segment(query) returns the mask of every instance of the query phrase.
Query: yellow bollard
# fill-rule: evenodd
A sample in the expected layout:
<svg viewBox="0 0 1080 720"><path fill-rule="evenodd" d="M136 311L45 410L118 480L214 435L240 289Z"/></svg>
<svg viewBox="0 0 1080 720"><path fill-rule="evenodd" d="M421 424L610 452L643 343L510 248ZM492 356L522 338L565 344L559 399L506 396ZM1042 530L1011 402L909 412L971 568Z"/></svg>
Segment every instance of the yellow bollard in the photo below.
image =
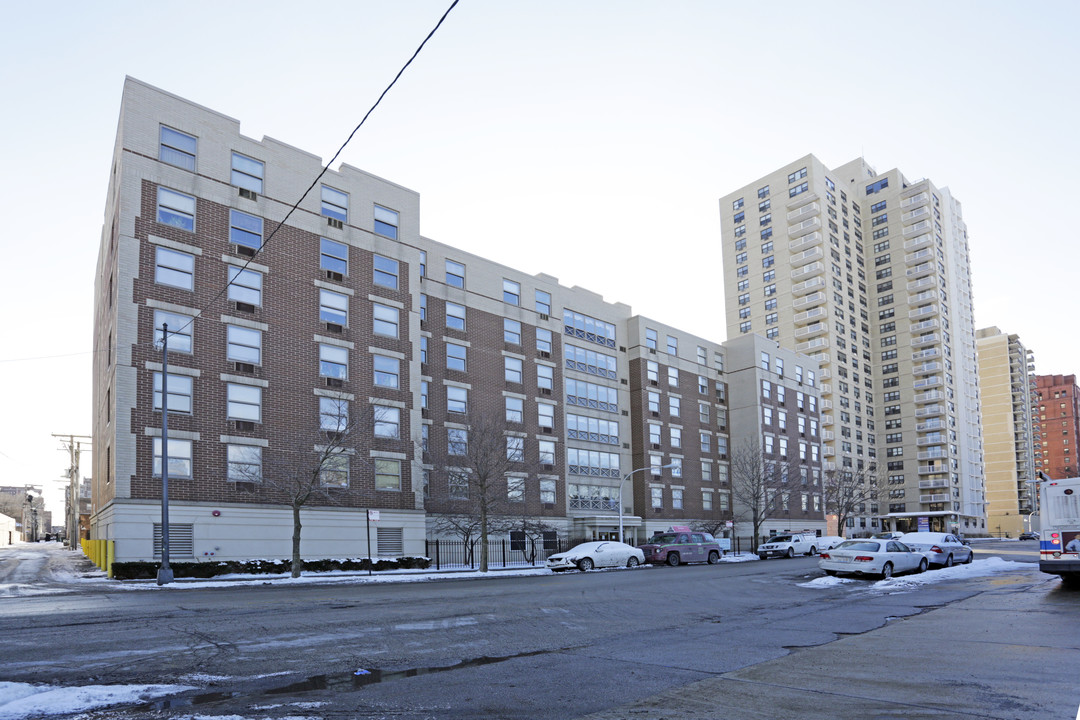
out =
<svg viewBox="0 0 1080 720"><path fill-rule="evenodd" d="M115 558L115 541L110 540L106 540L106 567L107 575L110 579L113 578L113 572L112 568Z"/></svg>

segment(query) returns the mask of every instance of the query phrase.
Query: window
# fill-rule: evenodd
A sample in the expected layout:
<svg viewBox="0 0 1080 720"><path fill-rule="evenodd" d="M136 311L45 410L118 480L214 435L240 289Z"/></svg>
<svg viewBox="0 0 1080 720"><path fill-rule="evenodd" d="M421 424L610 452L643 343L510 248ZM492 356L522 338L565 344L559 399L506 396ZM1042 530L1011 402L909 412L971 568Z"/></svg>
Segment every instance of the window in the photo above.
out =
<svg viewBox="0 0 1080 720"><path fill-rule="evenodd" d="M465 372L467 368L467 347L453 343L446 343L446 361L448 370L455 370Z"/></svg>
<svg viewBox="0 0 1080 720"><path fill-rule="evenodd" d="M522 359L510 357L504 357L504 377L507 382L514 383L522 383Z"/></svg>
<svg viewBox="0 0 1080 720"><path fill-rule="evenodd" d="M227 359L233 361L253 364L257 365L261 364L261 331L232 325L227 325Z"/></svg>
<svg viewBox="0 0 1080 720"><path fill-rule="evenodd" d="M449 413L466 414L468 410L468 389L459 387L447 386L447 409Z"/></svg>
<svg viewBox="0 0 1080 720"><path fill-rule="evenodd" d="M646 328L646 347L650 349L656 349L658 344L658 335L656 329Z"/></svg>
<svg viewBox="0 0 1080 720"><path fill-rule="evenodd" d="M374 384L379 387L398 389L399 385L399 360L396 358L378 355L373 355L374 373Z"/></svg>
<svg viewBox="0 0 1080 720"><path fill-rule="evenodd" d="M399 265L397 260L378 255L374 255L373 260L373 281L375 285L386 287L392 289L398 289L398 283Z"/></svg>
<svg viewBox="0 0 1080 720"><path fill-rule="evenodd" d="M508 461L515 462L524 462L524 438L515 436L506 437L506 457Z"/></svg>
<svg viewBox="0 0 1080 720"><path fill-rule="evenodd" d="M651 504L654 509L663 509L663 487L652 487L650 490Z"/></svg>
<svg viewBox="0 0 1080 720"><path fill-rule="evenodd" d="M261 447L255 446L229 444L227 448L227 479L231 482L262 482L262 468Z"/></svg>
<svg viewBox="0 0 1080 720"><path fill-rule="evenodd" d="M427 307L428 295L421 293L419 297L420 319L422 323L426 322L427 318Z"/></svg>
<svg viewBox="0 0 1080 720"><path fill-rule="evenodd" d="M319 477L320 485L326 487L337 487L341 488L348 487L349 469L349 456L343 453L328 455L319 470Z"/></svg>
<svg viewBox="0 0 1080 720"><path fill-rule="evenodd" d="M708 511L712 510L713 506L713 493L710 491L702 491L702 509Z"/></svg>
<svg viewBox="0 0 1080 720"><path fill-rule="evenodd" d="M426 277L427 253L426 251L420 251L419 274L422 277Z"/></svg>
<svg viewBox="0 0 1080 720"><path fill-rule="evenodd" d="M682 509L683 505L683 489L677 488L672 488L672 505L673 509ZM674 475L674 469L673 472Z"/></svg>
<svg viewBox="0 0 1080 720"><path fill-rule="evenodd" d="M661 425L654 423L648 423L649 440L652 445L660 445L662 440L661 435Z"/></svg>
<svg viewBox="0 0 1080 720"><path fill-rule="evenodd" d="M334 378L342 380L346 379L348 375L348 352L346 348L329 345L320 344L319 349L319 354L320 360L319 367L320 375L324 377Z"/></svg>
<svg viewBox="0 0 1080 720"><path fill-rule="evenodd" d="M401 465L399 460L379 458L374 458L375 474L375 486L377 490L392 490L396 491L401 489Z"/></svg>
<svg viewBox="0 0 1080 720"><path fill-rule="evenodd" d="M262 274L253 270L229 266L227 272L229 284L228 289L228 299L236 302L245 303L255 306L261 306Z"/></svg>
<svg viewBox="0 0 1080 720"><path fill-rule="evenodd" d="M447 302L445 306L446 308L446 326L449 328L464 331L466 328L466 310L464 306L453 303Z"/></svg>
<svg viewBox="0 0 1080 720"><path fill-rule="evenodd" d="M711 436L703 431L699 433L700 446L701 452L705 453L709 453L711 450Z"/></svg>
<svg viewBox="0 0 1080 720"><path fill-rule="evenodd" d="M321 186L321 214L327 217L343 223L348 223L348 195L345 193L325 185Z"/></svg>
<svg viewBox="0 0 1080 720"><path fill-rule="evenodd" d="M325 238L320 238L321 246L320 267L325 270L339 273L343 276L348 275L348 246Z"/></svg>
<svg viewBox="0 0 1080 720"><path fill-rule="evenodd" d="M682 458L672 458L671 463L671 472L672 476L677 478L682 476Z"/></svg>
<svg viewBox="0 0 1080 720"><path fill-rule="evenodd" d="M740 332L745 333L750 332L751 328L751 321L746 321L741 323L740 324Z"/></svg>
<svg viewBox="0 0 1080 720"><path fill-rule="evenodd" d="M507 477L507 498L509 502L524 502L525 482L525 478L521 477Z"/></svg>
<svg viewBox="0 0 1080 720"><path fill-rule="evenodd" d="M614 325L569 309L564 309L564 333L569 335L612 348L616 348L616 329Z"/></svg>
<svg viewBox="0 0 1080 720"><path fill-rule="evenodd" d="M244 385L229 383L227 387L227 418L235 420L261 422L261 396L262 388L255 386Z"/></svg>
<svg viewBox="0 0 1080 720"><path fill-rule="evenodd" d="M544 428L554 428L555 423L554 418L554 406L546 403L538 403L537 407L539 427Z"/></svg>
<svg viewBox="0 0 1080 720"><path fill-rule="evenodd" d="M679 373L677 368L672 367L668 367L667 371L668 381L668 385L671 387L678 387L679 381Z"/></svg>
<svg viewBox="0 0 1080 720"><path fill-rule="evenodd" d="M374 209L374 230L376 234L396 240L398 238L399 216L398 212L375 204Z"/></svg>
<svg viewBox="0 0 1080 720"><path fill-rule="evenodd" d="M552 440L539 440L538 443L539 459L542 464L549 465L555 465L556 443Z"/></svg>
<svg viewBox="0 0 1080 720"><path fill-rule="evenodd" d="M704 459L701 463L701 477L702 481L709 482L712 478L712 462Z"/></svg>
<svg viewBox="0 0 1080 720"><path fill-rule="evenodd" d="M733 201L733 211L736 211L740 209L744 206L744 201L743 197Z"/></svg>
<svg viewBox="0 0 1080 720"><path fill-rule="evenodd" d="M259 194L263 193L264 163L234 152L232 153L231 184Z"/></svg>
<svg viewBox="0 0 1080 720"><path fill-rule="evenodd" d="M179 439L169 438L168 445L168 472L170 477L179 477L190 478L192 474L192 441ZM156 436L153 440L153 476L158 477L162 475L162 438Z"/></svg>
<svg viewBox="0 0 1080 720"><path fill-rule="evenodd" d="M426 411L429 407L429 382L426 380L421 380L421 408ZM426 426L424 426L426 432Z"/></svg>
<svg viewBox="0 0 1080 720"><path fill-rule="evenodd" d="M710 420L710 407L707 403L699 402L699 421L704 424L708 424Z"/></svg>
<svg viewBox="0 0 1080 720"><path fill-rule="evenodd" d="M510 344L517 345L521 345L521 322L507 318L503 318L504 332L504 342Z"/></svg>
<svg viewBox="0 0 1080 720"><path fill-rule="evenodd" d="M678 338L668 335L667 338L667 350L668 354L677 356L678 352Z"/></svg>
<svg viewBox="0 0 1080 720"><path fill-rule="evenodd" d="M549 329L541 328L536 328L536 346L538 351L550 354L552 351L552 333Z"/></svg>
<svg viewBox="0 0 1080 720"><path fill-rule="evenodd" d="M767 213L759 217L759 226L765 226L771 222L771 213Z"/></svg>
<svg viewBox="0 0 1080 720"><path fill-rule="evenodd" d="M163 340L163 326L168 325L168 346L170 351L192 353L193 317L161 310L155 310L154 315L154 344L159 346Z"/></svg>
<svg viewBox="0 0 1080 720"><path fill-rule="evenodd" d="M468 499L469 491L469 477L467 473L463 472L454 472L449 474L448 481L448 487L450 499L455 500L463 500Z"/></svg>
<svg viewBox="0 0 1080 720"><path fill-rule="evenodd" d="M697 385L699 394L703 395L708 394L708 380L706 376L698 375L697 378Z"/></svg>
<svg viewBox="0 0 1080 720"><path fill-rule="evenodd" d="M192 414L193 377L188 376L176 375L169 373L168 378L168 413ZM154 391L153 406L155 411L160 411L162 406L162 373L156 372L153 379L154 385Z"/></svg>
<svg viewBox="0 0 1080 720"><path fill-rule="evenodd" d="M523 401L521 398L509 397L505 397L505 413L506 421L510 423L523 423Z"/></svg>
<svg viewBox="0 0 1080 720"><path fill-rule="evenodd" d="M262 247L263 223L262 218L235 210L230 210L230 242L240 246L258 249Z"/></svg>
<svg viewBox="0 0 1080 720"><path fill-rule="evenodd" d="M195 231L195 212L196 202L194 197L159 186L157 205L157 222L191 232Z"/></svg>
<svg viewBox="0 0 1080 720"><path fill-rule="evenodd" d="M672 448L682 448L682 428L672 427L669 428L670 436L670 440Z"/></svg>
<svg viewBox="0 0 1080 720"><path fill-rule="evenodd" d="M546 390L550 393L553 389L553 368L545 365L536 365L538 387L542 390Z"/></svg>
<svg viewBox="0 0 1080 720"><path fill-rule="evenodd" d="M196 165L196 157L197 139L192 136L165 126L161 126L160 133L159 159L163 162L194 172Z"/></svg>
<svg viewBox="0 0 1080 720"><path fill-rule="evenodd" d="M503 302L516 306L520 304L520 283L506 279L503 279Z"/></svg>
<svg viewBox="0 0 1080 720"><path fill-rule="evenodd" d="M335 433L343 432L349 426L349 405L348 400L340 398L319 397L320 430Z"/></svg>
<svg viewBox="0 0 1080 720"><path fill-rule="evenodd" d="M451 260L445 260L445 276L447 285L460 288L465 288L465 265Z"/></svg>
<svg viewBox="0 0 1080 720"><path fill-rule="evenodd" d="M374 408L374 436L378 438L393 439L400 439L400 409L396 407L392 407L377 405Z"/></svg>
<svg viewBox="0 0 1080 720"><path fill-rule="evenodd" d="M765 185L757 190L757 195L759 199L763 199L769 196L770 190L769 185Z"/></svg>
<svg viewBox="0 0 1080 720"><path fill-rule="evenodd" d="M194 256L189 254L158 246L156 252L155 282L187 290L193 290Z"/></svg>
<svg viewBox="0 0 1080 720"><path fill-rule="evenodd" d="M545 291L537 290L535 292L535 308L538 313L550 316L551 312L551 294Z"/></svg>
<svg viewBox="0 0 1080 720"><path fill-rule="evenodd" d="M797 195L807 191L808 189L808 183L804 182L799 185L789 189L789 197L796 197Z"/></svg>
<svg viewBox="0 0 1080 720"><path fill-rule="evenodd" d="M397 308L383 305L377 303L373 303L373 332L377 335L381 335L391 337L398 337L399 325L399 312Z"/></svg>
<svg viewBox="0 0 1080 720"><path fill-rule="evenodd" d="M320 289L320 304L319 309L321 321L343 326L347 326L348 322L348 297L343 294L323 289Z"/></svg>
<svg viewBox="0 0 1080 720"><path fill-rule="evenodd" d="M556 498L556 481L549 479L540 479L540 499L543 504L548 505L554 505Z"/></svg>
<svg viewBox="0 0 1080 720"><path fill-rule="evenodd" d="M867 195L876 193L887 187L888 187L888 177L879 180L866 186L865 190Z"/></svg>
<svg viewBox="0 0 1080 720"><path fill-rule="evenodd" d="M669 414L673 417L679 417L681 409L681 402L680 398L674 397L669 397Z"/></svg>

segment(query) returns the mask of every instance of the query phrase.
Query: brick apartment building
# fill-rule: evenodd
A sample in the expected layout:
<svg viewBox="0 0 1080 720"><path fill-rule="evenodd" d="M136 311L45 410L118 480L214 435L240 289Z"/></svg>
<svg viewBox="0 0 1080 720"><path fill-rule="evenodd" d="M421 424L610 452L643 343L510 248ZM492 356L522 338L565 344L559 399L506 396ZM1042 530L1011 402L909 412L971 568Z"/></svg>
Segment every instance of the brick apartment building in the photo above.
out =
<svg viewBox="0 0 1080 720"><path fill-rule="evenodd" d="M1045 473L1054 479L1070 478L1080 475L1077 457L1077 444L1080 440L1080 390L1077 386L1075 375L1036 375L1037 406L1034 412L1035 456L1036 469Z"/></svg>
<svg viewBox="0 0 1080 720"><path fill-rule="evenodd" d="M507 471L503 513L535 519L569 540L616 537L621 494L625 535L632 543L674 523L719 523L734 518L727 455L744 438L764 431L727 406L734 396L759 419L760 369L746 398L735 390L740 364L725 366L725 355L742 353L651 321L586 289L564 287L552 275L529 275L420 236L418 194L347 165L328 171L287 220L285 215L322 169L319 158L269 138L258 141L242 136L238 121L129 78L125 85L98 262L95 293L92 538L116 540L116 560L150 559L159 553L162 449L162 327L168 325L170 549L174 558L288 557L293 516L280 480L336 438L346 422L359 428L321 470L320 489L303 508L303 556L422 554L435 517L459 511L464 490L456 473L443 471L434 458L459 451L479 417L503 421L507 458L521 466ZM792 514L778 513L778 530L824 527L814 491L790 495ZM797 441L793 408L789 449L805 443L809 481L820 476L818 439L811 432ZM813 377L817 362L784 350L783 361ZM368 509L381 513L369 548L363 526ZM813 379L797 390L789 374L787 391L819 400ZM670 466L658 473L637 473L621 488L630 470ZM750 335L739 343L776 343ZM817 427L818 417L810 412L805 427Z"/></svg>

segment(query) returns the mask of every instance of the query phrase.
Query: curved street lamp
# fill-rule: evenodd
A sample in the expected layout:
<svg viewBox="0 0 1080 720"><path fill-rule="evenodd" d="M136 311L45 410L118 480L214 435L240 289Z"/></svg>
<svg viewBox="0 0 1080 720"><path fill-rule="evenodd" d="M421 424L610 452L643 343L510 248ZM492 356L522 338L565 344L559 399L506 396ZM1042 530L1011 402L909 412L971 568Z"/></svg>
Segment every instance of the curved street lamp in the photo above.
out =
<svg viewBox="0 0 1080 720"><path fill-rule="evenodd" d="M653 469L652 465L645 467L634 469L625 475L620 482L619 495L619 542L624 542L623 527L623 511L624 507L623 500L623 490L625 482L635 473ZM666 469L676 467L678 463L671 463L666 465L660 466L656 469Z"/></svg>

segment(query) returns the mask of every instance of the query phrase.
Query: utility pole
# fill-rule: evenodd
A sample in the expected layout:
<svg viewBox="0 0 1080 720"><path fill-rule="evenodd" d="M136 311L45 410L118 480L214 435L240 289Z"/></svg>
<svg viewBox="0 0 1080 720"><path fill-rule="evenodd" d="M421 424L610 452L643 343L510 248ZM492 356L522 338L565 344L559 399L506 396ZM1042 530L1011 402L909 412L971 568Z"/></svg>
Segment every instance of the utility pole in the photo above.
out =
<svg viewBox="0 0 1080 720"><path fill-rule="evenodd" d="M62 444L62 449L69 451L70 461L67 476L69 480L67 493L68 501L65 514L65 523L68 547L74 550L80 547L79 516L79 506L80 490L79 486L81 451L84 444L90 446L91 437L85 435L63 434L51 434L60 439Z"/></svg>
<svg viewBox="0 0 1080 720"><path fill-rule="evenodd" d="M174 574L170 565L168 491L169 458L168 453L168 362L167 349L168 327L166 322L162 324L162 384L161 393L162 415L161 467L162 487L161 524L161 555L162 561L157 574L157 585L161 586L173 582Z"/></svg>

